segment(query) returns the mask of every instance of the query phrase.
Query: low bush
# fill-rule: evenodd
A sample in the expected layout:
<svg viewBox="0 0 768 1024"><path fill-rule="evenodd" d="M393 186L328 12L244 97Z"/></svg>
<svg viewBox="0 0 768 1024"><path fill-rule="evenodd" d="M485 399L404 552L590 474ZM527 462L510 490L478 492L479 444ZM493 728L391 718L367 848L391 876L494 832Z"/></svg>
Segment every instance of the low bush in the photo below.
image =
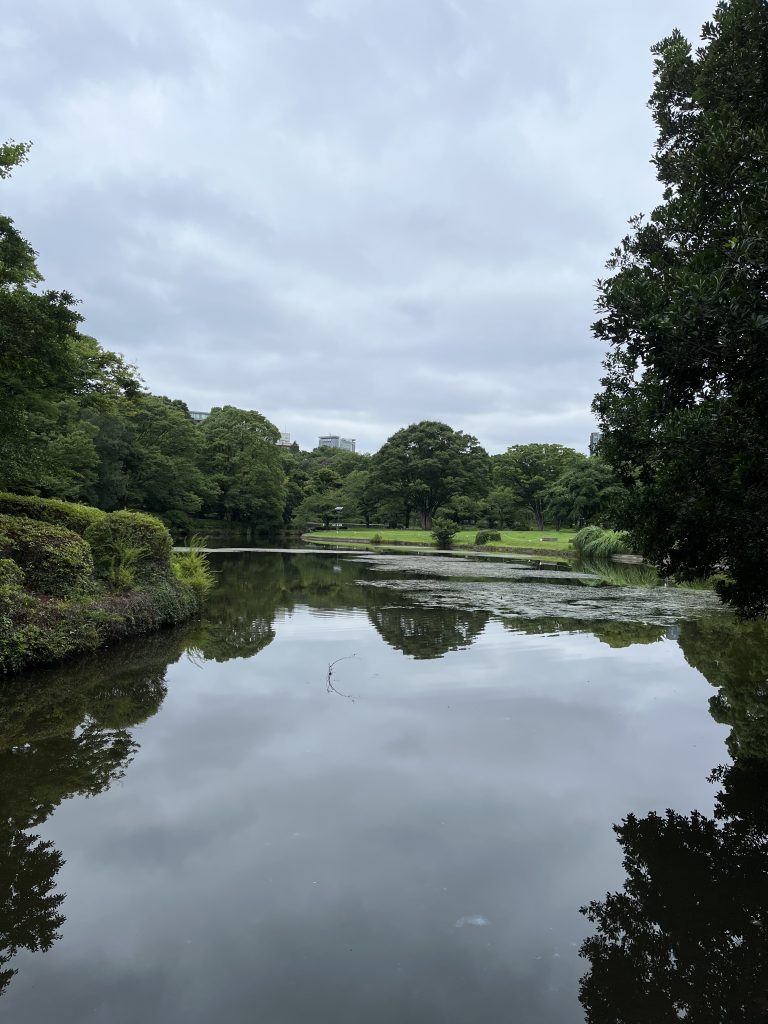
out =
<svg viewBox="0 0 768 1024"><path fill-rule="evenodd" d="M89 600L28 600L27 605L5 618L0 607L0 622L9 626L0 630L0 674L17 671L30 665L55 661L76 653L88 652L125 638L187 620L199 610L199 599L193 588L170 577L157 580L143 589L122 593L107 593Z"/></svg>
<svg viewBox="0 0 768 1024"><path fill-rule="evenodd" d="M491 530L480 530L477 534L473 543L477 546L481 546L493 541L501 541L501 536L500 532Z"/></svg>
<svg viewBox="0 0 768 1024"><path fill-rule="evenodd" d="M444 549L450 548L452 544L453 538L459 530L455 522L447 517L435 517L432 522L432 528L431 533L438 547Z"/></svg>
<svg viewBox="0 0 768 1024"><path fill-rule="evenodd" d="M104 518L108 514L101 510L84 505L52 499L48 499L32 496L23 496L0 492L0 515L21 516L63 527L82 536L90 526Z"/></svg>
<svg viewBox="0 0 768 1024"><path fill-rule="evenodd" d="M201 551L194 551L171 564L171 538L164 526L154 517L138 513L120 512L96 516L84 531L88 539L64 527L23 515L0 515L0 674L94 650L115 641L189 619L200 607L202 597L214 578ZM103 574L113 586L110 590L96 579L91 540Z"/></svg>
<svg viewBox="0 0 768 1024"><path fill-rule="evenodd" d="M0 558L13 560L23 574L24 585L31 590L53 596L63 597L86 591L92 583L94 567L90 549L85 540L72 531L46 522L41 522L20 516L0 515Z"/></svg>
<svg viewBox="0 0 768 1024"><path fill-rule="evenodd" d="M120 588L132 586L141 575L143 570L150 568L154 572L170 568L170 556L172 548L172 538L164 524L157 518L148 514L124 510L106 514L103 519L93 524L86 530L85 539L91 547L98 574Z"/></svg>
<svg viewBox="0 0 768 1024"><path fill-rule="evenodd" d="M383 543L382 537L379 533L375 533L371 538L370 544L379 545Z"/></svg>
<svg viewBox="0 0 768 1024"><path fill-rule="evenodd" d="M602 528L597 526L587 526L578 532L571 542L579 555L584 558L595 559L606 559L615 554L632 554L632 549L629 536L626 532L619 532Z"/></svg>

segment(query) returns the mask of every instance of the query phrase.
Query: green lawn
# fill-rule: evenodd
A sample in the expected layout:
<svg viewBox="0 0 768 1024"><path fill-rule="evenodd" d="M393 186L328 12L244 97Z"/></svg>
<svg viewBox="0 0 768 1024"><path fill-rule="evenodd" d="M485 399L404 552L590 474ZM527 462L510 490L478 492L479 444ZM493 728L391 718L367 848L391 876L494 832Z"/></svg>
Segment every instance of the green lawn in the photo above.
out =
<svg viewBox="0 0 768 1024"><path fill-rule="evenodd" d="M518 548L525 548L558 552L572 551L568 543L577 531L573 530L556 531L552 530L506 531L501 531L502 540L484 545L489 551L499 547ZM359 530L319 530L308 533L305 537L318 540L339 541L360 539L370 541L377 533L385 545L389 542L405 542L425 546L435 546L430 531L420 530L363 529ZM473 545L477 530L463 530L454 537L454 544L465 545ZM558 538L555 540L545 540L541 538Z"/></svg>

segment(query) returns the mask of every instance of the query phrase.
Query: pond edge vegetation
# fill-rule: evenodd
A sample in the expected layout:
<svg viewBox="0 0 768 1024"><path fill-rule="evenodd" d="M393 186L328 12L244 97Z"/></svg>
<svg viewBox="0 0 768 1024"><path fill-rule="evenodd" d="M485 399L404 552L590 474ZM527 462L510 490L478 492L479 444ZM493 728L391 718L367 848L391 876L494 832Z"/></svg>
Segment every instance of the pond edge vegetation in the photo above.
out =
<svg viewBox="0 0 768 1024"><path fill-rule="evenodd" d="M0 675L100 648L122 639L183 621L195 615L215 581L210 565L194 538L187 552L172 551L172 537L162 521L148 514L126 510L108 512L75 503L5 493L0 495Z"/></svg>

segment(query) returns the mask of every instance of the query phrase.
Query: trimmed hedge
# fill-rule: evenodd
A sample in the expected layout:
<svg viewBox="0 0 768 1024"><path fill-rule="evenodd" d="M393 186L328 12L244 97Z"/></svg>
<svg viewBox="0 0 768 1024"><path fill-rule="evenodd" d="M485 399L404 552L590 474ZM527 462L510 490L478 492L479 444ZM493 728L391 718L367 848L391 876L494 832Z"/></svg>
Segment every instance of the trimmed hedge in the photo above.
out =
<svg viewBox="0 0 768 1024"><path fill-rule="evenodd" d="M492 541L501 541L501 535L499 531L483 530L477 533L474 543L477 546L481 546Z"/></svg>
<svg viewBox="0 0 768 1024"><path fill-rule="evenodd" d="M0 495L0 507L14 510L14 514L0 513L0 674L86 652L124 638L188 619L199 610L202 597L214 580L203 552L194 552L172 568L171 561L172 537L161 521L147 514L125 511L106 513L83 506L45 499Z"/></svg>
<svg viewBox="0 0 768 1024"><path fill-rule="evenodd" d="M141 566L150 563L155 567L169 567L172 544L171 534L160 520L148 514L124 510L105 514L103 518L89 526L85 533L85 540L90 544L98 571L103 574L111 569L117 559L122 558L128 550L136 553L135 565Z"/></svg>
<svg viewBox="0 0 768 1024"><path fill-rule="evenodd" d="M0 514L25 517L63 527L83 536L89 526L106 517L107 513L101 510L84 505L57 500L37 497L0 493Z"/></svg>
<svg viewBox="0 0 768 1024"><path fill-rule="evenodd" d="M28 518L0 515L0 558L12 560L22 572L25 587L38 593L61 597L84 592L92 581L94 566L89 545L80 537L70 530L44 522L38 522Z"/></svg>

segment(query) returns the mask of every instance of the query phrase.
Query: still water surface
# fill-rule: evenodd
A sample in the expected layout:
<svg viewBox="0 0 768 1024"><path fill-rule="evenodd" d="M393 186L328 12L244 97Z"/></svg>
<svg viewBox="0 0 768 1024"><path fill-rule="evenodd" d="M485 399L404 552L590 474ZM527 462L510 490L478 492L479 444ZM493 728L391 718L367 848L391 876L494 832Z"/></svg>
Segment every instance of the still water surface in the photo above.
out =
<svg viewBox="0 0 768 1024"><path fill-rule="evenodd" d="M766 637L763 627L737 627L708 593L637 587L599 587L591 576L538 566L431 557L312 553L213 555L220 582L201 621L5 683L0 700L0 765L4 812L0 818L0 1014L13 1023L193 1024L214 1021L442 1024L477 1022L757 1021L766 1019L764 786L753 783L765 762ZM578 908L623 889L626 854L634 889L597 907L593 923ZM711 821L719 786L738 803ZM619 839L611 827L634 814ZM706 776L737 760L714 784Z"/></svg>

